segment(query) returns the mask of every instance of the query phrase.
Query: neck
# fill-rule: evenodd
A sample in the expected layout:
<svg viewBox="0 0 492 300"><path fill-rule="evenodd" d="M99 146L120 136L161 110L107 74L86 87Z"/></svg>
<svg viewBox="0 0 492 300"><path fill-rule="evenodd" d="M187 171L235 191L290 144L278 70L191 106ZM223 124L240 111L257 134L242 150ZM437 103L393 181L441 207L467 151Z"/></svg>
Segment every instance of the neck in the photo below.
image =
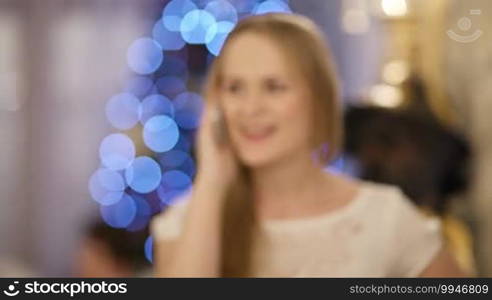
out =
<svg viewBox="0 0 492 300"><path fill-rule="evenodd" d="M312 187L321 186L321 181L326 178L325 173L320 166L315 163L311 157L309 152L304 154L299 154L294 157L289 157L288 159L257 168L251 170L252 180L255 199L259 201L273 201L271 200L286 202L294 201L308 191L315 192L316 189Z"/></svg>

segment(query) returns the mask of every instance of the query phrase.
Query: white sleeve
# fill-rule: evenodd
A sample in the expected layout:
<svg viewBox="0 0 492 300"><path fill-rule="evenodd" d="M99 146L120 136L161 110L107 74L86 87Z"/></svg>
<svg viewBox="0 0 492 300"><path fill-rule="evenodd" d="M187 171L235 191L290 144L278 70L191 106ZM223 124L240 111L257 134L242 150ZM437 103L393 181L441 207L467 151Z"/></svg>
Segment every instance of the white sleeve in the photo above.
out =
<svg viewBox="0 0 492 300"><path fill-rule="evenodd" d="M391 213L393 214L390 231L388 255L389 263L389 276L394 277L418 277L432 261L440 250L442 246L441 225L440 220L436 217L427 216L421 211L398 189L393 189L394 196L389 205L391 205Z"/></svg>
<svg viewBox="0 0 492 300"><path fill-rule="evenodd" d="M176 238L180 235L183 225L187 204L187 199L185 199L172 206L167 207L164 211L157 215L152 219L151 226L151 234L155 241L171 240Z"/></svg>

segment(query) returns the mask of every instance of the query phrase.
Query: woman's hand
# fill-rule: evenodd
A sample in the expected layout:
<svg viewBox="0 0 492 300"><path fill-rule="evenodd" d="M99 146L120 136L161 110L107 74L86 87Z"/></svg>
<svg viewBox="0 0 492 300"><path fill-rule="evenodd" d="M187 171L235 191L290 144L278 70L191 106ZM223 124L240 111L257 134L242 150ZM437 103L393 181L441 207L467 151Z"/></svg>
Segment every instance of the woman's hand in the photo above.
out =
<svg viewBox="0 0 492 300"><path fill-rule="evenodd" d="M220 126L225 127L225 124L220 125L221 119L218 105L214 103L208 103L205 108L204 114L201 123L198 134L198 167L196 184L202 188L211 189L217 192L222 193L226 191L237 175L238 167L235 156L226 136L220 137L220 130L226 130L225 128L220 129Z"/></svg>
<svg viewBox="0 0 492 300"><path fill-rule="evenodd" d="M158 244L157 275L165 277L217 277L221 275L221 253L222 221L225 193L237 174L237 165L231 147L226 143L218 143L216 133L217 112L215 106L208 104L205 110L199 130L197 139L198 145L197 153L198 159L198 170L190 201L187 209L182 234L174 243Z"/></svg>

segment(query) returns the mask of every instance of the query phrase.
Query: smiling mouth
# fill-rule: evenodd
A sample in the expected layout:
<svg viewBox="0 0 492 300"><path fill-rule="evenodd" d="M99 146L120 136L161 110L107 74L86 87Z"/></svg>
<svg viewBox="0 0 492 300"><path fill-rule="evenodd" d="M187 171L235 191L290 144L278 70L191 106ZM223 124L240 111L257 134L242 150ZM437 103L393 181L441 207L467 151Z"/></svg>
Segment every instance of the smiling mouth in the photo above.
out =
<svg viewBox="0 0 492 300"><path fill-rule="evenodd" d="M271 136L272 136L276 129L274 126L266 126L268 127L254 128L241 128L240 131L241 136L247 140L251 142L260 142L265 140Z"/></svg>

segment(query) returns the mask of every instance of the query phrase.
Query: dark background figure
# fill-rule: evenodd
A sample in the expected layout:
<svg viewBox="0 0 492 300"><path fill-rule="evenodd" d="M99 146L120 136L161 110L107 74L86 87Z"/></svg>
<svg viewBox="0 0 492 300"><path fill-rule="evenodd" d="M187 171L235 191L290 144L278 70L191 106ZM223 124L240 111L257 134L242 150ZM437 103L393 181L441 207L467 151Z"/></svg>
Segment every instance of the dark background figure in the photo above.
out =
<svg viewBox="0 0 492 300"><path fill-rule="evenodd" d="M150 266L145 257L143 246L148 235L147 230L143 230L135 232L110 227L100 221L88 225L85 237L78 249L74 266L74 276L79 277L137 277L150 275Z"/></svg>
<svg viewBox="0 0 492 300"><path fill-rule="evenodd" d="M470 148L466 140L457 133L441 125L434 120L421 117L411 113L372 107L354 107L349 109L346 115L346 127L347 133L346 150L349 155L356 157L360 165L360 177L369 180L397 185L402 188L406 195L415 201L418 205L427 207L439 214L445 213L450 203L451 197L466 190L468 183L468 177L470 158Z"/></svg>
<svg viewBox="0 0 492 300"><path fill-rule="evenodd" d="M469 270L473 270L472 238L467 225L460 218L456 218L451 212L451 207L453 200L467 189L469 182L471 151L468 141L459 133L443 125L431 116L412 109L402 110L394 110L376 107L359 107L349 107L345 114L346 136L345 152L347 156L352 159L357 167L355 171L357 177L376 182L391 184L400 187L407 196L426 212L439 215L443 221L443 232L449 246L462 266Z"/></svg>

